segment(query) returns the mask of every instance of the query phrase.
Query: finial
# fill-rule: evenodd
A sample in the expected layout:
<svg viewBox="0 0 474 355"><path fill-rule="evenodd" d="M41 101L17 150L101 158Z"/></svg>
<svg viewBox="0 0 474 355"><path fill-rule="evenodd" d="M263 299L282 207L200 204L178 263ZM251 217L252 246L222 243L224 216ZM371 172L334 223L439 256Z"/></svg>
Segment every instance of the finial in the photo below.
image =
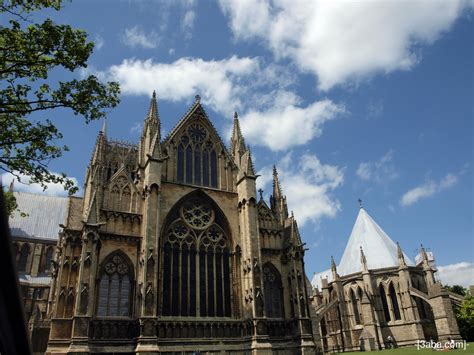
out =
<svg viewBox="0 0 474 355"><path fill-rule="evenodd" d="M276 176L278 176L278 174L277 170L276 165L273 165L273 174L274 178Z"/></svg>
<svg viewBox="0 0 474 355"><path fill-rule="evenodd" d="M195 98L196 102L200 102L201 98L202 97L198 94L194 96L196 97Z"/></svg>
<svg viewBox="0 0 474 355"><path fill-rule="evenodd" d="M152 96L153 99L156 99L156 92L154 89Z"/></svg>
<svg viewBox="0 0 474 355"><path fill-rule="evenodd" d="M262 188L261 187L258 191L260 195L260 200L263 200L263 192L264 192Z"/></svg>
<svg viewBox="0 0 474 355"><path fill-rule="evenodd" d="M358 199L359 205L360 206L358 207L363 208L362 203L362 202L361 198Z"/></svg>
<svg viewBox="0 0 474 355"><path fill-rule="evenodd" d="M237 119L238 118L238 114L235 110L234 115L234 119Z"/></svg>

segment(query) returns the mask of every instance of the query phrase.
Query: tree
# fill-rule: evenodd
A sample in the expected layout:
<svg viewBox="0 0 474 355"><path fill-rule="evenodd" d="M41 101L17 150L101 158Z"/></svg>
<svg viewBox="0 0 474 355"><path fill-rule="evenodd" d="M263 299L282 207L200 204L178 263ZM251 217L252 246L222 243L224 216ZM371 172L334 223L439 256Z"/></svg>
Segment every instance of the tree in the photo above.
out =
<svg viewBox="0 0 474 355"><path fill-rule="evenodd" d="M455 293L462 296L466 296L467 292L467 289L460 285L454 285L452 286L445 286L445 288L449 291L453 293Z"/></svg>
<svg viewBox="0 0 474 355"><path fill-rule="evenodd" d="M83 79L72 78L71 80L52 83L48 78L52 70L62 70L71 73L78 69L87 67L87 61L93 50L94 44L87 40L87 34L81 30L74 29L67 25L61 25L47 19L40 24L31 21L32 12L48 8L60 11L62 0L31 0L27 1L15 0L8 1L0 0L0 15L10 18L7 26L0 25L0 169L13 174L19 179L22 174L32 176L31 181L39 183L46 189L48 183L61 183L70 194L78 190L64 172L57 176L48 170L48 164L50 160L61 156L68 148L57 143L63 137L52 121L41 115L59 108L69 109L76 115L83 116L86 123L104 117L108 111L119 103L119 85L115 82L102 83L93 74Z"/></svg>
<svg viewBox="0 0 474 355"><path fill-rule="evenodd" d="M18 206L16 200L16 199L12 191L3 191L3 193L5 205L7 215L9 216L16 210Z"/></svg>
<svg viewBox="0 0 474 355"><path fill-rule="evenodd" d="M461 306L454 309L461 337L467 341L474 341L474 297L468 295L464 300Z"/></svg>

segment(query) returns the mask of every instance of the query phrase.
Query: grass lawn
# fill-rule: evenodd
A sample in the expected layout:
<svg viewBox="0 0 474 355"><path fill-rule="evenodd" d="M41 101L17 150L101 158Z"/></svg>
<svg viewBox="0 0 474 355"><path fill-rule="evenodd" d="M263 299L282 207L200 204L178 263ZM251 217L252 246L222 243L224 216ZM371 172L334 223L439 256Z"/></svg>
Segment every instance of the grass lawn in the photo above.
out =
<svg viewBox="0 0 474 355"><path fill-rule="evenodd" d="M432 355L437 354L450 354L454 353L458 354L473 355L474 353L474 342L469 342L471 343L467 343L466 350L462 349L458 349L446 351L435 351L430 348L427 348L418 350L417 347L406 347L394 349L390 349L371 352L365 352L366 355L378 352L379 354L392 355L423 355L428 354ZM332 353L335 354L362 354L362 352L347 352L345 353Z"/></svg>

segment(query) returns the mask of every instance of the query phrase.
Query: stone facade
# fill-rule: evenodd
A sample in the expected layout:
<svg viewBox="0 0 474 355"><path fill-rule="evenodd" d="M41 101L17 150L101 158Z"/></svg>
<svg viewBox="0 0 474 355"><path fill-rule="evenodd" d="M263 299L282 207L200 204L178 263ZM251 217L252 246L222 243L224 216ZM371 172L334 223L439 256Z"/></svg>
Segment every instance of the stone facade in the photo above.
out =
<svg viewBox="0 0 474 355"><path fill-rule="evenodd" d="M86 175L84 197L71 199L67 218L59 237L50 301L51 329L47 354L118 352L146 354L195 352L249 354L290 354L315 353L307 290L309 285L304 272L304 249L294 217L289 215L275 168L273 193L269 204L257 197L255 173L250 152L244 141L236 113L230 150L223 144L197 97L194 104L166 138L162 140L156 99L153 95L139 144L133 145L109 140L104 129L99 134Z"/></svg>

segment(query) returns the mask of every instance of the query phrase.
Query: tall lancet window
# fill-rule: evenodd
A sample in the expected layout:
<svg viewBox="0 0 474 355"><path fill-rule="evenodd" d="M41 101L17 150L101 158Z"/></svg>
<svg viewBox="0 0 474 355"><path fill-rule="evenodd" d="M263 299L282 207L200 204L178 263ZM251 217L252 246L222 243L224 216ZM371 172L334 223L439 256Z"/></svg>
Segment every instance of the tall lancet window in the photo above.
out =
<svg viewBox="0 0 474 355"><path fill-rule="evenodd" d="M30 248L28 244L26 243L21 247L18 263L18 271L23 272L25 272L30 252Z"/></svg>
<svg viewBox="0 0 474 355"><path fill-rule="evenodd" d="M230 240L215 210L207 203L198 199L191 199L184 202L176 212L172 214L171 220L166 229L163 241L162 255L163 265L161 315L166 316L197 317L231 317L231 286L230 272L231 268L230 251Z"/></svg>
<svg viewBox="0 0 474 355"><path fill-rule="evenodd" d="M352 288L350 291L350 295L353 311L355 323L356 324L358 325L361 324L360 314L358 302L357 300L354 292Z"/></svg>
<svg viewBox="0 0 474 355"><path fill-rule="evenodd" d="M101 265L98 286L97 316L118 316L127 317L131 315L132 282L133 278L133 268L127 257L121 253L113 253L107 257Z"/></svg>
<svg viewBox="0 0 474 355"><path fill-rule="evenodd" d="M179 182L201 186L207 186L217 188L218 174L218 162L216 150L214 145L210 139L208 131L199 123L191 123L187 129L186 133L182 135L177 148L177 181Z"/></svg>
<svg viewBox="0 0 474 355"><path fill-rule="evenodd" d="M399 307L396 293L394 288L393 283L391 283L389 289L389 293L393 309L393 313L396 320L400 320L401 318L400 310Z"/></svg>
<svg viewBox="0 0 474 355"><path fill-rule="evenodd" d="M265 297L265 308L266 316L272 318L281 318L284 316L283 307L283 286L280 274L276 268L270 263L266 263L263 268L264 293Z"/></svg>
<svg viewBox="0 0 474 355"><path fill-rule="evenodd" d="M390 313L387 301L386 293L384 288L382 284L380 284L379 287L379 291L383 309L384 316L386 321L389 322L391 319Z"/></svg>

